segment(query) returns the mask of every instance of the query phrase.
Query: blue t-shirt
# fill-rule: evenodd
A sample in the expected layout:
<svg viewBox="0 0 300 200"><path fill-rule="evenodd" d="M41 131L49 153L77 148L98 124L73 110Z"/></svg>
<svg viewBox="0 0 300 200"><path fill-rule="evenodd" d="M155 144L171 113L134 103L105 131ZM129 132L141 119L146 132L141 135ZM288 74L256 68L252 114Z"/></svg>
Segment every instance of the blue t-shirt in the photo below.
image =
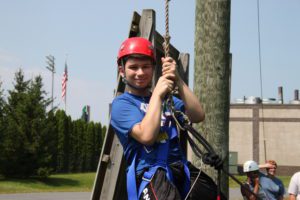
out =
<svg viewBox="0 0 300 200"><path fill-rule="evenodd" d="M260 184L264 191L265 191L266 195L267 196L269 200L277 200L279 197L284 196L285 191L284 186L281 180L275 177L274 178L270 178L263 174L261 174L260 177Z"/></svg>
<svg viewBox="0 0 300 200"><path fill-rule="evenodd" d="M122 145L124 150L124 154L127 161L128 165L130 165L132 161L135 154L137 153L136 168L137 173L141 172L145 168L156 165L158 155L157 150L158 145L164 142L165 139L168 139L168 135L163 131L165 127L170 126L175 126L175 122L170 122L171 117L170 113L167 109L163 115L162 113L161 128L161 132L159 133L157 141L151 146L146 146L140 143L130 136L130 132L135 125L141 122L145 115L149 104L150 96L144 97L139 96L135 95L125 92L125 93L115 98L112 104L111 117L111 124L115 131ZM168 163L169 164L179 161L182 161L183 155L179 143L178 136L177 136L169 140ZM175 109L184 112L184 104L179 98L173 97ZM147 153L140 156L139 154L142 147Z"/></svg>

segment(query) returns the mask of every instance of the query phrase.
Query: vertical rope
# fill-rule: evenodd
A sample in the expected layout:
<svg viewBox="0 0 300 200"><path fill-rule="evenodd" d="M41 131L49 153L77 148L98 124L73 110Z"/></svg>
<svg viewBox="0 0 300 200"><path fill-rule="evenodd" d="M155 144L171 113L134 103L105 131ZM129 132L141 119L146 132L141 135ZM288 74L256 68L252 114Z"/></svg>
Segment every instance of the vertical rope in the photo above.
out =
<svg viewBox="0 0 300 200"><path fill-rule="evenodd" d="M169 51L170 42L169 27L169 1L171 0L165 0L165 33L163 46L165 55L165 58L170 56ZM164 107L169 106L170 110L172 113L174 112L173 107L174 103L172 98L172 94L176 91L173 89L173 91L169 94L168 95L167 102L164 103Z"/></svg>
<svg viewBox="0 0 300 200"><path fill-rule="evenodd" d="M164 49L165 57L168 57L169 55L169 47L170 43L169 26L169 1L171 0L165 0L165 30L166 32L164 38Z"/></svg>
<svg viewBox="0 0 300 200"><path fill-rule="evenodd" d="M261 54L261 41L260 34L261 36L260 29L260 11L259 0L257 0L257 17L258 23L257 21L258 29L258 41L259 59L260 77L260 81L261 97L262 103L261 101L262 119L262 131L263 139L264 145L263 143L264 149L264 157L265 161L267 160L267 156L266 141L265 134L264 117L264 112L263 95L263 86L262 69L262 64L261 59L262 61ZM259 160L258 161L259 163Z"/></svg>

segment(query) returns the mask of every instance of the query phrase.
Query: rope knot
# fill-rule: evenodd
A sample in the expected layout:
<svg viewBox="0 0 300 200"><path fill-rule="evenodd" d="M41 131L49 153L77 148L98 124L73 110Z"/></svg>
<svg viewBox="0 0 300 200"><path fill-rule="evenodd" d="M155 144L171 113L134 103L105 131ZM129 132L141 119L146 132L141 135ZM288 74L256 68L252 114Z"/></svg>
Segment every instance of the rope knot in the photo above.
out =
<svg viewBox="0 0 300 200"><path fill-rule="evenodd" d="M204 154L202 159L204 163L210 165L212 167L213 167L218 170L221 169L222 169L223 165L223 161L222 160L217 154L213 153L206 153Z"/></svg>

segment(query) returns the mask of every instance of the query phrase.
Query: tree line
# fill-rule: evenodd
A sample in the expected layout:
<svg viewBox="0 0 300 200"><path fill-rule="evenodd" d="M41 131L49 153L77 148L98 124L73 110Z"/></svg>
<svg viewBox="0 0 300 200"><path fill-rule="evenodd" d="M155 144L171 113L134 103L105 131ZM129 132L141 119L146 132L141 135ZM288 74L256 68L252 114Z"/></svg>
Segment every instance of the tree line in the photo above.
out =
<svg viewBox="0 0 300 200"><path fill-rule="evenodd" d="M25 80L24 73L21 69L15 73L13 89L7 91L7 99L4 95L4 91L1 86L2 84L0 81L0 175L7 177L27 177L31 176L46 177L53 173L86 172L95 171L97 167L99 157L101 152L102 142L107 128L100 123L88 122L82 119L72 120L63 110L59 110L55 108L49 109L52 101L43 89L43 82L41 76L37 76L29 80Z"/></svg>

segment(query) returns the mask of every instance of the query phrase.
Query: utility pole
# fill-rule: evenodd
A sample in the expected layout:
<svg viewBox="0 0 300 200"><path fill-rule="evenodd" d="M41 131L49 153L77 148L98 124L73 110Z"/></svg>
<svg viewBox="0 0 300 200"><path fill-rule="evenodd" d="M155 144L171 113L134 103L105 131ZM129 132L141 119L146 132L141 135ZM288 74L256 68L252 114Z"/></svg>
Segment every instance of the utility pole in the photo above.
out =
<svg viewBox="0 0 300 200"><path fill-rule="evenodd" d="M195 19L196 23L195 32L195 41L194 84L194 91L202 103L206 116L205 121L195 126L196 129L203 134L203 135L212 146L218 155L223 159L225 159L224 168L228 172L229 136L229 120L230 98L230 91L231 57L229 52L230 44L230 14L231 0L196 0L196 8ZM221 176L221 190L228 198L228 177L222 173ZM217 176L217 171L209 166L205 166L204 169L212 178ZM194 163L200 168L200 160L193 156Z"/></svg>
<svg viewBox="0 0 300 200"><path fill-rule="evenodd" d="M46 56L47 61L46 59L46 61L48 65L46 67L52 74L52 86L51 101L51 110L53 110L53 106L54 98L53 100L54 86L54 81L55 65L55 60L54 56L50 55Z"/></svg>

